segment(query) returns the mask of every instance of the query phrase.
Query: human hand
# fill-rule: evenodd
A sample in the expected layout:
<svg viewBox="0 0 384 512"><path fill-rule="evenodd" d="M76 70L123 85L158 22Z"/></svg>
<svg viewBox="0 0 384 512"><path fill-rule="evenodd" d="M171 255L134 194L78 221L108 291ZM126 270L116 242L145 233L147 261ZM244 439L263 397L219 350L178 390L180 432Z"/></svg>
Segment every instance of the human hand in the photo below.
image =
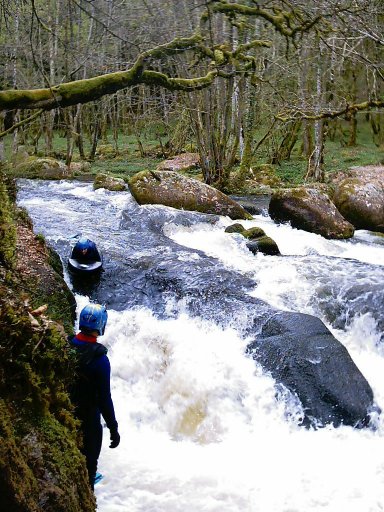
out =
<svg viewBox="0 0 384 512"><path fill-rule="evenodd" d="M115 448L119 445L120 441L120 436L117 429L115 430L111 430L110 433L110 438L111 442L109 446L111 448Z"/></svg>

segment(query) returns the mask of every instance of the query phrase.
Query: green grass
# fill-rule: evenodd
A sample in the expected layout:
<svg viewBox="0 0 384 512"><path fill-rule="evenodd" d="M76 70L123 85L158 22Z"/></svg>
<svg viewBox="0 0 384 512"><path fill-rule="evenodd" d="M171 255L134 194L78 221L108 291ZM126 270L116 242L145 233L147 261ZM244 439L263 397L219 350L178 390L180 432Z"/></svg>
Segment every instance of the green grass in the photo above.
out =
<svg viewBox="0 0 384 512"><path fill-rule="evenodd" d="M326 139L324 149L324 168L326 177L331 175L336 172L344 170L356 166L379 165L384 165L384 146L378 146L373 142L372 135L368 122L360 122L358 126L357 142L356 146L350 147L345 145L345 140L339 140L332 141ZM293 151L290 160L275 166L276 174L286 183L297 185L302 183L307 171L307 161L300 154L300 143L298 142Z"/></svg>
<svg viewBox="0 0 384 512"><path fill-rule="evenodd" d="M126 179L138 172L145 169L154 169L163 159L161 152L160 141L157 136L158 131L155 126L151 132L151 127L147 127L141 138L142 147L146 156L142 157L137 138L133 135L119 134L117 153L111 133L105 140L99 140L98 149L95 161L91 162L91 175L103 173ZM376 165L384 163L384 146L379 147L374 143L370 126L363 116L359 116L357 145L351 148L346 145L349 135L348 131L349 127L346 122L342 122L342 132L338 131L338 138L334 141L327 139L325 143L324 160L324 167L326 176L338 171L347 169L353 166ZM290 160L274 166L276 174L282 181L288 184L297 185L303 183L307 167L307 163L300 153L300 138L292 152ZM54 139L54 151L56 158L65 159L66 149L66 137L56 132ZM260 147L254 166L268 162L267 147ZM11 160L12 136L7 136L5 140L5 155ZM44 139L40 138L38 150L38 154L44 157ZM91 141L85 138L85 152L89 155ZM79 154L76 147L72 161L79 161ZM193 170L193 177L200 177L200 170ZM26 148L30 154L34 151L28 144ZM166 136L162 133L162 143L166 141Z"/></svg>

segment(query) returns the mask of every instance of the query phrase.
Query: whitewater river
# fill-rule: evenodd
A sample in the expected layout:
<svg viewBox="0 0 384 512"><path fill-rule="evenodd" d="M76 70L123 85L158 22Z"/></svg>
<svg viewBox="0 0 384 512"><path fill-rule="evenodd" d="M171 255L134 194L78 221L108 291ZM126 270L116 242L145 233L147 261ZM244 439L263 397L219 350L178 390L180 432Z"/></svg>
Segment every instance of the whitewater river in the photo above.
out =
<svg viewBox="0 0 384 512"><path fill-rule="evenodd" d="M349 241L333 241L283 225L275 225L266 214L241 223L246 227L259 226L276 241L283 256L251 255L241 235L224 233L225 227L235 222L228 218L182 212L160 206L139 207L128 193L93 191L91 184L76 182L19 181L18 203L29 211L36 233L42 233L63 259L66 280L76 293L78 312L90 299L106 303L110 315L105 335L98 340L108 346L112 369L112 391L122 444L115 450L108 449L108 430L104 430L104 444L98 466L104 478L95 488L99 512L378 512L384 510L384 424L381 416L373 417L370 428L360 430L344 427L309 430L299 426L301 407L289 394L280 393L277 400L274 380L244 354L249 338L248 322L265 314L265 306L317 315L345 346L373 389L376 404L384 410L384 238L361 230ZM78 234L92 238L104 254L105 270L98 285L85 290L70 281L65 262Z"/></svg>

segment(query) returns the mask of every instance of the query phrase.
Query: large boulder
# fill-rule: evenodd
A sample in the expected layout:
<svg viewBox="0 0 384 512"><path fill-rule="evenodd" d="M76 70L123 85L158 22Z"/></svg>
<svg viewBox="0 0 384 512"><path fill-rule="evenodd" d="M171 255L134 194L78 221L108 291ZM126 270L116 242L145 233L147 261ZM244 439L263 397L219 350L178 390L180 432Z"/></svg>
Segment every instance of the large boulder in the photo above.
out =
<svg viewBox="0 0 384 512"><path fill-rule="evenodd" d="M373 231L384 232L384 166L369 166L367 167L355 167L344 173L338 174L335 178L335 188L333 200L337 208L346 219L353 224L356 229L364 229Z"/></svg>
<svg viewBox="0 0 384 512"><path fill-rule="evenodd" d="M248 346L248 351L277 381L281 383L299 398L304 410L303 424L307 426L319 426L329 424L339 425L364 426L373 407L373 393L368 383L355 364L344 346L333 336L320 319L307 314L286 312L279 312L267 321L262 328L261 333L253 343Z"/></svg>
<svg viewBox="0 0 384 512"><path fill-rule="evenodd" d="M292 227L314 233L318 234L328 239L344 239L352 237L354 233L354 226L345 220L335 206L330 200L327 195L315 189L309 189L302 187L292 189L279 189L272 194L269 206L269 213L272 219L277 222L283 222L290 221Z"/></svg>
<svg viewBox="0 0 384 512"><path fill-rule="evenodd" d="M233 219L252 219L252 216L237 203L221 192L212 187L194 179L185 177L175 172L169 171L150 171L148 170L139 172L132 177L129 182L129 188L133 196L140 205L147 204L160 204L186 210L228 216Z"/></svg>
<svg viewBox="0 0 384 512"><path fill-rule="evenodd" d="M66 166L64 162L55 159L50 157L42 157L28 156L28 157L15 163L13 170L13 174L17 177L19 176L29 178L52 179L54 180L59 179L66 179L73 178L73 171Z"/></svg>

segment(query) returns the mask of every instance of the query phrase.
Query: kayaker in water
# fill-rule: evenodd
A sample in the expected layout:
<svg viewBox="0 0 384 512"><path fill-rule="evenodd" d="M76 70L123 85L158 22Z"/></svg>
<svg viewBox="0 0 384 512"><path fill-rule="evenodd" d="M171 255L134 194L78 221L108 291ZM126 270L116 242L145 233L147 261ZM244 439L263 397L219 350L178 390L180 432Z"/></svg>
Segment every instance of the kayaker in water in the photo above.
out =
<svg viewBox="0 0 384 512"><path fill-rule="evenodd" d="M80 263L88 263L94 261L100 261L100 255L98 251L95 243L91 240L87 238L81 237L77 242L74 247L72 251L71 258L76 260Z"/></svg>

